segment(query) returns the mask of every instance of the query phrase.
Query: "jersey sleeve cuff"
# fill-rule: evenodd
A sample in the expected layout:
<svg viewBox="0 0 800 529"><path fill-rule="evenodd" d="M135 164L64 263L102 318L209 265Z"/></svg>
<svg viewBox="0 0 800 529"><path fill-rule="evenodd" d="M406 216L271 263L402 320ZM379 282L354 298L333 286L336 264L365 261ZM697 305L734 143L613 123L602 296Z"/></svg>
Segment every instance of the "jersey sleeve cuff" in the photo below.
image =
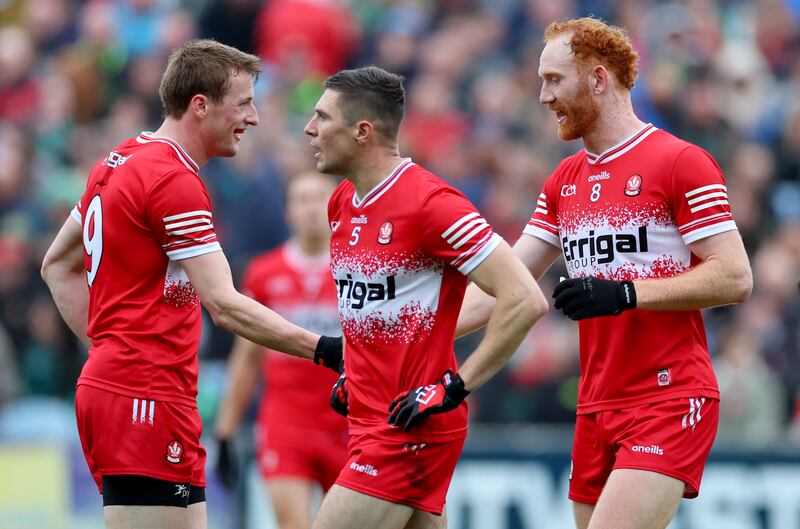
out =
<svg viewBox="0 0 800 529"><path fill-rule="evenodd" d="M561 247L559 238L555 234L537 226L533 226L529 224L524 228L523 233L524 234L536 237L560 249Z"/></svg>
<svg viewBox="0 0 800 529"><path fill-rule="evenodd" d="M70 213L70 217L74 220L80 225L82 224L82 216L80 212L78 211L77 207L73 207L73 208Z"/></svg>
<svg viewBox="0 0 800 529"><path fill-rule="evenodd" d="M170 260L175 261L191 258L223 250L218 242L210 243L166 252L166 254Z"/></svg>
<svg viewBox="0 0 800 529"><path fill-rule="evenodd" d="M494 232L487 242L471 257L458 267L459 272L465 275L469 274L489 256L500 243L504 239Z"/></svg>
<svg viewBox="0 0 800 529"><path fill-rule="evenodd" d="M736 230L737 228L735 221L731 220L729 221L721 222L692 231L682 236L685 244L690 244L699 240L721 233L728 231Z"/></svg>

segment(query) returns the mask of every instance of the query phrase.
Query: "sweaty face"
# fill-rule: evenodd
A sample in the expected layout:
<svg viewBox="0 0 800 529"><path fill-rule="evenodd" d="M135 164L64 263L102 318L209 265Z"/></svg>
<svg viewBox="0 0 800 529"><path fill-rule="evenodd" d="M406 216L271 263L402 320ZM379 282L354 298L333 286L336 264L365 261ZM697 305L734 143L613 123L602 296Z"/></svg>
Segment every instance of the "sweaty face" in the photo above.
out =
<svg viewBox="0 0 800 529"><path fill-rule="evenodd" d="M219 103L208 100L208 112L205 122L206 138L209 157L218 156L231 157L237 154L239 147L239 143L248 126L254 126L258 124L258 114L253 102L253 77L244 72L231 73L229 90Z"/></svg>
<svg viewBox="0 0 800 529"><path fill-rule="evenodd" d="M585 137L591 130L600 115L600 107L590 89L588 73L579 73L577 64L569 46L569 35L561 35L548 42L541 55L539 73L543 81L539 102L548 106L555 114L560 139L567 141Z"/></svg>
<svg viewBox="0 0 800 529"><path fill-rule="evenodd" d="M319 172L327 174L344 175L348 173L354 153L355 143L353 135L353 127L348 125L345 121L339 103L340 94L327 88L317 103L314 114L303 131L311 138L310 145L317 150L315 157L317 161L316 167Z"/></svg>

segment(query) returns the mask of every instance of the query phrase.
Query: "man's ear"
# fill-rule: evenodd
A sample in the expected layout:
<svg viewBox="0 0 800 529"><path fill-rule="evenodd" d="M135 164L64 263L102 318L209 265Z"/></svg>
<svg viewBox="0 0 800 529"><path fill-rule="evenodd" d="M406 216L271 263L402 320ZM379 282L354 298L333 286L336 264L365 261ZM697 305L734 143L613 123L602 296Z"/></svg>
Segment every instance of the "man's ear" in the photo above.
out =
<svg viewBox="0 0 800 529"><path fill-rule="evenodd" d="M189 110L199 117L204 117L208 114L209 101L206 95L199 94L195 94L190 101Z"/></svg>
<svg viewBox="0 0 800 529"><path fill-rule="evenodd" d="M362 145L369 141L375 133L375 129L373 125L370 121L366 120L361 120L356 123L355 128L353 134L354 139L358 144Z"/></svg>
<svg viewBox="0 0 800 529"><path fill-rule="evenodd" d="M609 77L609 73L604 65L597 65L592 70L589 75L590 88L595 95L599 95L607 90L608 90L610 81Z"/></svg>

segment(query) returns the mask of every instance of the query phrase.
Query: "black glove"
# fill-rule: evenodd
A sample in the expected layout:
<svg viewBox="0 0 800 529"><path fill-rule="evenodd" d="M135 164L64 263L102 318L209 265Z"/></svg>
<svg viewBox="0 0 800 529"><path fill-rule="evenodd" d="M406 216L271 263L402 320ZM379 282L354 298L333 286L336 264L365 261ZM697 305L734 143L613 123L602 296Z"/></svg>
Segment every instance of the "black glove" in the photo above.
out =
<svg viewBox="0 0 800 529"><path fill-rule="evenodd" d="M218 439L218 447L217 458L215 468L218 479L226 488L231 489L237 484L239 476L239 471L238 462L232 442L227 439Z"/></svg>
<svg viewBox="0 0 800 529"><path fill-rule="evenodd" d="M428 415L446 412L457 408L469 393L464 387L464 382L459 375L447 370L438 383L419 387L408 392L399 394L389 406L390 414L388 418L388 424L395 426L403 425L403 431L407 431L420 420Z"/></svg>
<svg viewBox="0 0 800 529"><path fill-rule="evenodd" d="M313 360L315 364L322 365L331 369L340 374L343 369L343 342L342 337L331 337L322 335L319 339L315 349L314 359Z"/></svg>
<svg viewBox="0 0 800 529"><path fill-rule="evenodd" d="M555 308L560 310L572 320L578 320L600 316L618 315L622 312L636 307L636 296L634 285L631 281L624 281L620 282L592 277L584 277L582 278L566 279L557 285L552 296L555 300Z"/></svg>
<svg viewBox="0 0 800 529"><path fill-rule="evenodd" d="M330 400L330 404L336 413L346 417L349 413L348 390L346 384L346 374L342 373L332 389Z"/></svg>

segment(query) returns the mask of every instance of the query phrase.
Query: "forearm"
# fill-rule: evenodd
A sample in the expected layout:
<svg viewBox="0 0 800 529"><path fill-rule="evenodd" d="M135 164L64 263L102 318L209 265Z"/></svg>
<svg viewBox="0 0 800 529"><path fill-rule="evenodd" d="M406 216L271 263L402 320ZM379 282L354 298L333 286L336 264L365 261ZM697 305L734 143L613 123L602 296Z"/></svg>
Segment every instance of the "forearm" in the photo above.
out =
<svg viewBox="0 0 800 529"><path fill-rule="evenodd" d="M262 348L242 338L237 337L230 355L225 396L222 401L218 412L214 430L216 437L220 439L229 439L235 434L244 411L248 404L255 390L259 374L259 365L262 353Z"/></svg>
<svg viewBox="0 0 800 529"><path fill-rule="evenodd" d="M531 327L547 310L547 303L540 291L537 289L525 295L526 290L517 295L503 299L498 299L487 325L484 338L475 350L466 360L460 368L459 373L465 383L465 388L469 391L473 391L482 385L500 370L517 349Z"/></svg>
<svg viewBox="0 0 800 529"><path fill-rule="evenodd" d="M455 333L456 337L460 337L470 333L486 325L490 318L496 302L495 298L484 292L475 284L471 283L466 290L464 300L459 315Z"/></svg>
<svg viewBox="0 0 800 529"><path fill-rule="evenodd" d="M303 358L313 359L315 348L320 336L291 323L273 311L253 300L231 289L224 299L206 302L206 306L214 321L217 325L239 336L265 347Z"/></svg>
<svg viewBox="0 0 800 529"><path fill-rule="evenodd" d="M456 326L456 337L460 337L486 325L490 318L496 302L495 298L481 289L477 284L473 283L468 286ZM514 253L522 262L534 279L538 280L547 270L560 253L560 249L536 237L526 235L522 235L513 248ZM538 287L534 286L533 291L536 297L535 301L540 307L544 304L544 311L548 310L546 302ZM510 268L507 260L501 264L506 272L510 274L514 273L514 268Z"/></svg>
<svg viewBox="0 0 800 529"><path fill-rule="evenodd" d="M740 261L712 258L703 262L684 273L669 278L640 280L634 281L637 303L637 308L651 310L695 310L743 302L749 295L752 285L752 278L749 266L741 266Z"/></svg>
<svg viewBox="0 0 800 529"><path fill-rule="evenodd" d="M87 335L89 295L84 270L71 270L55 265L45 270L43 275L56 305L62 317L72 331L87 348L91 348L91 341Z"/></svg>
<svg viewBox="0 0 800 529"><path fill-rule="evenodd" d="M87 348L91 347L91 340L87 337L88 319L89 293L86 272L84 265L84 251L82 241L82 230L80 225L71 218L68 218L58 233L45 254L41 268L41 275L50 290L55 303L61 315L72 331L84 344Z"/></svg>

